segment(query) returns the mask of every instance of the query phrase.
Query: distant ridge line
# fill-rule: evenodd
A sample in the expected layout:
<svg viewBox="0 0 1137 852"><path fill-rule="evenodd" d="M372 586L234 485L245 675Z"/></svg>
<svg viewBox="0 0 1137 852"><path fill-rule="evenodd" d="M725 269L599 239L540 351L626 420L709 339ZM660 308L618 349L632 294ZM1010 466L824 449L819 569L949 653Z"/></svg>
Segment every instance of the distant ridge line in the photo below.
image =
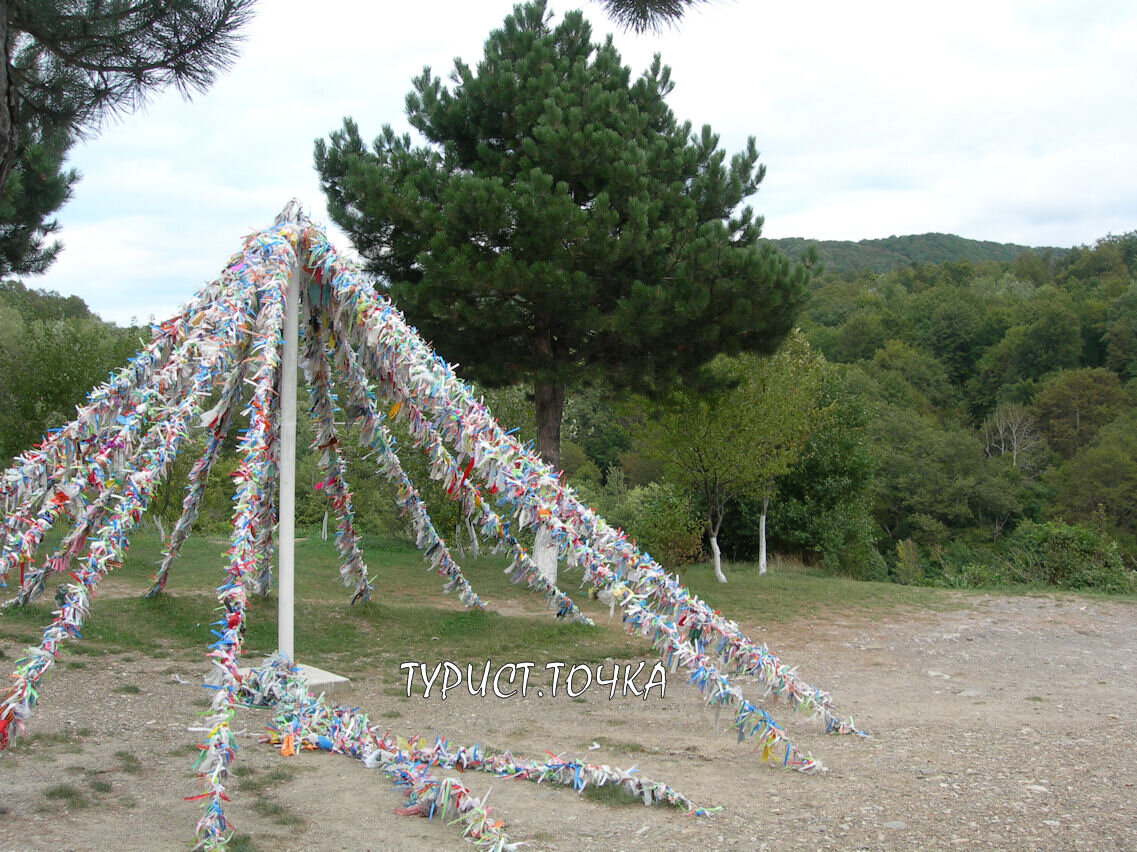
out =
<svg viewBox="0 0 1137 852"><path fill-rule="evenodd" d="M845 272L867 269L876 272L883 272L917 263L937 264L946 262L969 261L974 263L984 261L1011 262L1024 252L1050 255L1056 258L1066 254L1071 249L1056 247L1033 247L1016 244L970 239L951 234L928 233L919 235L894 236L856 241L828 240L817 240L795 237L766 240L791 258L798 259L809 245L816 246L820 262L830 271Z"/></svg>

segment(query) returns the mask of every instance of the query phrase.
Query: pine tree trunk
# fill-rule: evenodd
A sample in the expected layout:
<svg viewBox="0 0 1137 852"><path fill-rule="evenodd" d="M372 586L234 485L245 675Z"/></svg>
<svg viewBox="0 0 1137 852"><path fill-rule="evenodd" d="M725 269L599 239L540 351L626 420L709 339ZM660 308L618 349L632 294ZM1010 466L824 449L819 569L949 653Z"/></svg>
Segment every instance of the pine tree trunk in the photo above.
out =
<svg viewBox="0 0 1137 852"><path fill-rule="evenodd" d="M763 575L767 573L767 556L766 533L766 522L769 497L764 495L762 502L762 509L760 519L760 544L759 567L759 574Z"/></svg>
<svg viewBox="0 0 1137 852"><path fill-rule="evenodd" d="M14 38L9 26L10 4L7 0L0 0L0 43L3 47L4 65L0 72L0 192L2 192L15 162L18 149L18 118L16 108L17 96L12 75L11 62Z"/></svg>
<svg viewBox="0 0 1137 852"><path fill-rule="evenodd" d="M564 386L535 383L534 388L535 414L537 437L536 446L540 455L555 470L559 470L560 446L560 433L565 391ZM557 550L550 534L545 528L538 526L534 548L534 560L540 574L549 582L555 584L557 580Z"/></svg>
<svg viewBox="0 0 1137 852"><path fill-rule="evenodd" d="M551 385L536 383L534 389L535 416L537 433L536 446L541 457L556 470L559 469L561 424L565 390L564 385Z"/></svg>

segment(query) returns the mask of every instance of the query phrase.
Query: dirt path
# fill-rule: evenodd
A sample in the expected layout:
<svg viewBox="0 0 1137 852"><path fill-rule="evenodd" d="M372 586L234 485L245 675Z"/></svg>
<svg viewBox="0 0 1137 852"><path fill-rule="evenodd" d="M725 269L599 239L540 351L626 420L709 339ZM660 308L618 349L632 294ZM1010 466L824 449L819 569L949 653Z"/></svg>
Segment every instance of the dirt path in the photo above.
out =
<svg viewBox="0 0 1137 852"><path fill-rule="evenodd" d="M668 679L666 698L612 700L596 688L579 697L503 699L450 695L447 700L395 697L400 671L360 679L341 701L364 708L375 722L405 735L443 733L458 743L486 742L530 757L563 750L597 763L631 766L723 812L710 819L687 818L671 810L592 802L566 790L468 773L464 779L506 821L511 838L531 849L758 849L909 850L940 849L1137 850L1137 606L1068 597L975 597L963 609L815 625L801 621L775 631L751 630L811 682L831 691L840 710L874 735L868 740L826 737L816 725L776 704L770 710L796 743L830 767L825 776L807 776L762 765L750 750L714 728L714 718L678 674ZM0 758L0 850L187 849L200 808L182 799L197 792L190 770L193 716L202 703L200 656L169 660L74 656L44 689L27 743ZM305 754L289 759L256 742L265 715L250 710L239 715L241 772L227 814L256 849L297 850L473 849L451 825L392 814L403 800L384 776L340 755Z"/></svg>

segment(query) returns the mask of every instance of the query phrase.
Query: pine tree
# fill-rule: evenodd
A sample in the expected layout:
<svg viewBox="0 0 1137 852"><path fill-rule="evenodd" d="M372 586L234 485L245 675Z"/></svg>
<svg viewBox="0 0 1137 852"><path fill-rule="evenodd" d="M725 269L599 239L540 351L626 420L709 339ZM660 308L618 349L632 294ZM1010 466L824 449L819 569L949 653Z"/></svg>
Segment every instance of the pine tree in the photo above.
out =
<svg viewBox="0 0 1137 852"><path fill-rule="evenodd" d="M72 188L79 178L77 170L64 168L64 160L71 143L70 138L58 134L54 137L29 140L20 146L19 155L6 183L0 191L0 275L22 275L42 273L54 260L62 246L58 241L48 242L48 238L58 230L58 222L50 217L71 197Z"/></svg>
<svg viewBox="0 0 1137 852"><path fill-rule="evenodd" d="M151 93L171 85L186 93L204 90L233 60L239 31L250 18L254 0L0 0L0 42L4 49L4 63L0 73L0 191L5 191L5 216L20 212L20 205L7 204L7 197L30 191L26 174L21 187L8 191L9 176L36 158L59 157L47 183L69 187L75 178L74 172L63 172L61 158L72 140L97 131L107 117L137 109ZM24 219L2 219L4 226L42 237L51 230L51 223L33 217L40 204L23 208ZM49 264L53 251L32 239L27 260L9 264L13 269L23 262L32 272Z"/></svg>
<svg viewBox="0 0 1137 852"><path fill-rule="evenodd" d="M709 126L697 134L676 119L664 101L674 84L659 59L634 83L612 43L592 44L589 24L575 11L553 27L543 1L519 6L489 38L476 69L457 60L450 90L426 68L407 99L409 121L427 140L420 148L387 126L368 150L353 120L316 145L316 160L332 217L350 236L371 270L390 281L393 298L428 339L472 377L491 387L528 381L534 390L538 451L556 467L564 390L603 378L618 387L650 391L692 374L719 352L772 352L787 333L803 297L807 271L759 240L761 220L740 203L755 191L764 174L753 139L728 162Z"/></svg>

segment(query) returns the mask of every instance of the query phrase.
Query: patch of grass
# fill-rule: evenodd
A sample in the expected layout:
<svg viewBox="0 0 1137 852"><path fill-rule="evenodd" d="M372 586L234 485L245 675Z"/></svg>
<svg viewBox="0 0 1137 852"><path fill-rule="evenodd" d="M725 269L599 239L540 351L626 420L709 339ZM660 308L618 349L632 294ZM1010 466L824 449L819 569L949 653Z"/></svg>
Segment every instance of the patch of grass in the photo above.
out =
<svg viewBox="0 0 1137 852"><path fill-rule="evenodd" d="M131 774L139 774L142 769L142 765L138 757L131 752L124 750L120 750L115 752L114 756L120 761L122 771Z"/></svg>
<svg viewBox="0 0 1137 852"><path fill-rule="evenodd" d="M47 789L44 794L47 799L60 803L65 807L72 809L81 809L89 807L92 803L80 790L70 784L60 784Z"/></svg>
<svg viewBox="0 0 1137 852"><path fill-rule="evenodd" d="M1043 703L1047 700L1040 696L1028 696L1025 700L1030 702Z"/></svg>
<svg viewBox="0 0 1137 852"><path fill-rule="evenodd" d="M85 656L101 657L110 654L108 650L99 645L77 643L69 646L67 650L73 654Z"/></svg>
<svg viewBox="0 0 1137 852"><path fill-rule="evenodd" d="M229 841L227 848L231 852L259 852L259 848L255 843L250 834L236 834Z"/></svg>
<svg viewBox="0 0 1137 852"><path fill-rule="evenodd" d="M942 611L961 606L959 594L929 587L907 586L885 582L862 581L828 575L818 569L784 561L781 566L765 575L760 575L756 563L734 563L723 566L729 582L725 585L717 582L709 565L691 565L684 576L684 583L714 609L721 609L725 617L739 622L745 632L749 631L743 620L764 624L784 623L800 618L805 611L818 618L869 615L909 608Z"/></svg>
<svg viewBox="0 0 1137 852"><path fill-rule="evenodd" d="M300 825L304 823L303 818L293 813L286 807L263 796L258 796L252 806L257 813L270 818L280 825Z"/></svg>
<svg viewBox="0 0 1137 852"><path fill-rule="evenodd" d="M67 661L65 664L65 668L73 670L81 670L87 668L87 663L79 661Z"/></svg>
<svg viewBox="0 0 1137 852"><path fill-rule="evenodd" d="M38 759L49 760L54 760L54 752L74 754L81 753L82 749L80 742L83 738L90 736L91 731L88 727L75 730L32 734L15 740L11 747L12 754L18 754L32 752Z"/></svg>
<svg viewBox="0 0 1137 852"><path fill-rule="evenodd" d="M642 753L647 750L641 743L633 741L628 741L616 740L602 736L598 736L594 741L601 746L610 750L625 753ZM592 742L585 743L584 748L587 749Z"/></svg>
<svg viewBox="0 0 1137 852"><path fill-rule="evenodd" d="M587 786L580 795L585 799L594 803L616 807L632 805L643 805L643 799L629 791L622 785L608 784L601 786Z"/></svg>
<svg viewBox="0 0 1137 852"><path fill-rule="evenodd" d="M187 756L191 755L196 757L200 750L196 744L192 743L184 743L168 751L171 756Z"/></svg>
<svg viewBox="0 0 1137 852"><path fill-rule="evenodd" d="M104 779L96 778L92 778L87 782L92 791L96 793L109 793L112 789L112 784Z"/></svg>
<svg viewBox="0 0 1137 852"><path fill-rule="evenodd" d="M278 768L262 774L254 770L241 778L239 789L243 792L258 793L284 783L291 781L296 775L289 769L282 769Z"/></svg>
<svg viewBox="0 0 1137 852"><path fill-rule="evenodd" d="M120 806L124 808L131 809L135 808L137 806L137 802L132 796L121 796L118 800Z"/></svg>
<svg viewBox="0 0 1137 852"><path fill-rule="evenodd" d="M141 688L133 684L126 684L115 688L114 687L113 692L121 694L125 694L136 695L141 693Z"/></svg>

